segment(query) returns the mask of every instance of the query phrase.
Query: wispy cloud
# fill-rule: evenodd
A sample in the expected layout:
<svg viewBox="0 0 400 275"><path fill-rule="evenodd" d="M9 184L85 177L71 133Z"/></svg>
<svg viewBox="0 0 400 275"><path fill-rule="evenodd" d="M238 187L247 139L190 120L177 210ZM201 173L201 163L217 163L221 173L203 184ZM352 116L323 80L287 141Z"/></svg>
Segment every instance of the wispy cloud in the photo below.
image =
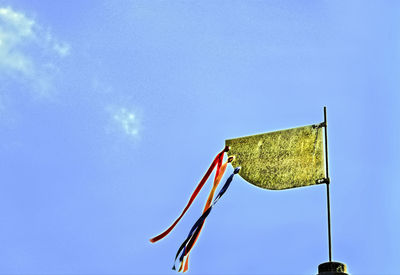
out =
<svg viewBox="0 0 400 275"><path fill-rule="evenodd" d="M138 119L134 112L126 109L127 108L120 108L116 110L115 110L113 114L113 118L114 120L123 132L129 136L136 137L138 136L139 132L139 128L140 124Z"/></svg>
<svg viewBox="0 0 400 275"><path fill-rule="evenodd" d="M59 41L52 35L50 31L39 25L34 19L30 18L23 13L15 11L10 7L0 7L0 71L13 79L30 82L36 90L45 91L51 86L51 79L52 75L57 69L54 64L54 59L66 57L70 52L70 47L67 43Z"/></svg>
<svg viewBox="0 0 400 275"><path fill-rule="evenodd" d="M106 118L107 122L105 126L105 131L110 135L114 137L114 141L122 139L125 140L127 136L131 142L133 139L137 141L141 139L141 135L143 130L142 108L136 105L134 99L124 96L116 90L107 82L98 77L94 77L92 80L92 91L94 92L91 97L91 102L93 103L95 99L100 106L106 104L104 108L107 114Z"/></svg>
<svg viewBox="0 0 400 275"><path fill-rule="evenodd" d="M54 50L62 57L67 56L70 52L70 46L66 43L62 43L54 42L53 47Z"/></svg>

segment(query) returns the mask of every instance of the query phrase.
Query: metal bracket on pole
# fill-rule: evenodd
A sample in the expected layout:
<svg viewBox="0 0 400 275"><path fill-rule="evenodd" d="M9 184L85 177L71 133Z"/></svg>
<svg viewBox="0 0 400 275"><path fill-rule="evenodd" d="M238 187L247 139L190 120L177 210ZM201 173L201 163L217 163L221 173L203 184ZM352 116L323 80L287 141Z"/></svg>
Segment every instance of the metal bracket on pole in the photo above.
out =
<svg viewBox="0 0 400 275"><path fill-rule="evenodd" d="M329 184L330 183L330 179L328 178L324 178L316 180L316 184L323 184L324 183Z"/></svg>

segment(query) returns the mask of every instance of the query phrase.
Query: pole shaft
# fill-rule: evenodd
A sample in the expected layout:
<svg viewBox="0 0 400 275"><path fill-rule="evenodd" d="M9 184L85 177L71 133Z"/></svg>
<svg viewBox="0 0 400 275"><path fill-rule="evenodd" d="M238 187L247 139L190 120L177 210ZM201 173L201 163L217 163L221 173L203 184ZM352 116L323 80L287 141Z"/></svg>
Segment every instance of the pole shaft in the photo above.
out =
<svg viewBox="0 0 400 275"><path fill-rule="evenodd" d="M329 177L328 158L328 148L327 129L327 117L326 106L324 107L324 111L325 137L325 168L327 180L326 184L327 190L327 206L328 226L328 232L329 252L329 260L331 263L332 259L332 255L331 236L331 227L330 208L330 193L329 189L330 181Z"/></svg>

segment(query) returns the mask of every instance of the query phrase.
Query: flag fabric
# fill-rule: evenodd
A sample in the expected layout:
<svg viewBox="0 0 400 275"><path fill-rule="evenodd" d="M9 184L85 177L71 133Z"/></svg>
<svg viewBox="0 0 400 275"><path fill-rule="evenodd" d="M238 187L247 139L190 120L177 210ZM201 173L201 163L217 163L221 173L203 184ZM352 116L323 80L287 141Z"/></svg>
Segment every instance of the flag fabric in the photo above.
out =
<svg viewBox="0 0 400 275"><path fill-rule="evenodd" d="M322 130L324 123L289 129L243 137L225 140L225 144L230 147L229 156L235 156L235 160L231 163L235 167L241 165L240 176L250 183L261 188L267 189L278 190L312 185L325 182L324 152L323 149L323 134Z"/></svg>

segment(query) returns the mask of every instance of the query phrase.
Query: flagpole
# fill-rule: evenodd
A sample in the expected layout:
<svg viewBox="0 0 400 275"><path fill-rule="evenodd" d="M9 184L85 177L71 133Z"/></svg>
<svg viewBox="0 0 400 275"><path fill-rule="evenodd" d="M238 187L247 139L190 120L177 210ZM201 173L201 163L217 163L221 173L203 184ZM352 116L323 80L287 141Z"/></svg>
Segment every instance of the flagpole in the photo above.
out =
<svg viewBox="0 0 400 275"><path fill-rule="evenodd" d="M327 129L327 115L326 106L324 106L324 111L325 139L325 167L327 182L326 180L327 194L327 206L328 226L328 232L329 252L329 262L332 262L332 255L331 236L331 228L330 207L330 192L329 188L330 182L329 176L328 161L328 150Z"/></svg>
<svg viewBox="0 0 400 275"><path fill-rule="evenodd" d="M324 105L324 122L325 132L324 130L325 136L325 165L326 177L325 181L327 189L327 200L328 232L329 254L329 262L322 263L318 267L318 275L348 275L347 271L347 267L344 263L336 262L332 262L332 255L331 234L331 230L330 207L330 191L329 193L330 182L328 166L328 150L327 127L327 109Z"/></svg>

